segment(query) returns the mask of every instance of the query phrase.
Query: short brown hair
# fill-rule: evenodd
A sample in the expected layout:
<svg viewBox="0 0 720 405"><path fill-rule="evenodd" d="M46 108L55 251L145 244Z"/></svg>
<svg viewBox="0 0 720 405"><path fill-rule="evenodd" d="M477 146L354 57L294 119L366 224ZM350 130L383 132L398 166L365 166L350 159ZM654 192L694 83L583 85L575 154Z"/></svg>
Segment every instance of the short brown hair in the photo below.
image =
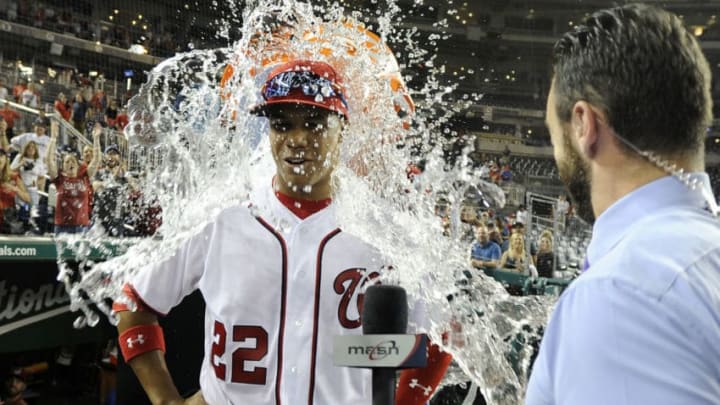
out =
<svg viewBox="0 0 720 405"><path fill-rule="evenodd" d="M651 151L667 156L703 152L706 131L712 120L711 75L708 63L696 39L684 26L682 20L675 15L657 7L640 4L633 4L599 11L591 15L585 22L563 36L554 46L554 63L556 106L558 117L565 122L569 121L574 103L583 100L602 108L608 117L609 124L617 134L640 150ZM629 146L623 145L625 151L630 151Z"/></svg>

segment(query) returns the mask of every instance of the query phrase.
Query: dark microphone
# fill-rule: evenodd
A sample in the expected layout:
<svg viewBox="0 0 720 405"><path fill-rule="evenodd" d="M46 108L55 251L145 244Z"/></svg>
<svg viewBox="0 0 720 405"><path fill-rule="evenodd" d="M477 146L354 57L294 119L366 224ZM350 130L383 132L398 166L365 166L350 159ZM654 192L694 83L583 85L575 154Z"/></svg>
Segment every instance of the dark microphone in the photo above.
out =
<svg viewBox="0 0 720 405"><path fill-rule="evenodd" d="M408 320L408 306L406 292L402 287L388 285L375 285L368 288L365 293L362 312L362 324L363 334L368 335L384 334L389 335L406 333ZM373 405L395 405L396 370L394 367L380 367L372 369L372 389Z"/></svg>
<svg viewBox="0 0 720 405"><path fill-rule="evenodd" d="M405 334L407 331L408 317L408 309L407 296L405 291L402 287L390 285L374 285L367 288L364 297L362 312L362 329L364 334Z"/></svg>
<svg viewBox="0 0 720 405"><path fill-rule="evenodd" d="M427 336L423 334L406 334L408 322L408 305L406 291L401 287L389 285L376 285L366 288L361 314L363 335L343 335L335 337L333 352L334 362L337 366L372 368L372 389L373 405L395 405L396 369L425 367L427 363Z"/></svg>

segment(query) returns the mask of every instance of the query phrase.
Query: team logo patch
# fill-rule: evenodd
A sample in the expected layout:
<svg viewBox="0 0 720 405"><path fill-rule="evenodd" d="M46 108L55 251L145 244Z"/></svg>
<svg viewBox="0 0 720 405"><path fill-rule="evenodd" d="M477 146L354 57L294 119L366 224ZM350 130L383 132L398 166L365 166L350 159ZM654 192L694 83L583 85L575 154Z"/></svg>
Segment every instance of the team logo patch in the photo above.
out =
<svg viewBox="0 0 720 405"><path fill-rule="evenodd" d="M342 271L336 278L333 284L334 290L336 293L342 296L340 302L338 309L338 320L341 326L347 329L354 329L361 326L360 314L362 313L362 306L364 298L364 293L360 293L367 282L373 280L381 274L377 272L369 272L363 268L353 268ZM358 315L352 317L347 311L354 299Z"/></svg>
<svg viewBox="0 0 720 405"><path fill-rule="evenodd" d="M418 388L422 390L424 394L424 396L429 396L432 392L433 388L430 386L426 387L420 384L419 383L418 379L411 379L410 384L409 382L409 387L415 389L413 388Z"/></svg>
<svg viewBox="0 0 720 405"><path fill-rule="evenodd" d="M145 341L143 334L138 334L136 338L137 339L134 339L130 337L127 338L127 347L131 349L134 348L134 344L142 345L146 342Z"/></svg>

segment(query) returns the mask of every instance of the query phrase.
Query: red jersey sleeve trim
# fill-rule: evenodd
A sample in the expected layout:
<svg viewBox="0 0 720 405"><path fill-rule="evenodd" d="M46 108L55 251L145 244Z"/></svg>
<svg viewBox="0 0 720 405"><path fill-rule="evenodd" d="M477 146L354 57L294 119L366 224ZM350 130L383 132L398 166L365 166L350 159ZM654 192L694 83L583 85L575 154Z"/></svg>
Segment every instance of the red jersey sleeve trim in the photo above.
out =
<svg viewBox="0 0 720 405"><path fill-rule="evenodd" d="M146 303L135 289L130 283L126 283L123 288L122 294L128 298L135 304L138 311L150 312L158 316L165 317L167 314L156 310ZM116 312L129 311L130 309L127 305L121 302L115 301L112 306L112 309Z"/></svg>

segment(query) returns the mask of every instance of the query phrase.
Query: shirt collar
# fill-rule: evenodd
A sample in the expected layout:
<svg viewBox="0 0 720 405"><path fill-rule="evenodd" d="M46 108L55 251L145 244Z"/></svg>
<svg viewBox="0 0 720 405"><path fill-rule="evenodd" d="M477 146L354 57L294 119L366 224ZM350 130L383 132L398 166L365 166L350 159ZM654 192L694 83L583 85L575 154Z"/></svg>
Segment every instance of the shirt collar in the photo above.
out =
<svg viewBox="0 0 720 405"><path fill-rule="evenodd" d="M676 178L672 176L666 176L644 185L621 198L614 203L598 217L594 225L592 237L587 253L587 260L591 266L621 240L634 223L644 218L654 214L657 210L670 207L707 208L708 204L702 192L708 192L712 196L709 177L707 173L690 173L690 180L696 179L698 181L696 190L691 190Z"/></svg>
<svg viewBox="0 0 720 405"><path fill-rule="evenodd" d="M332 200L331 198L320 200L307 200L294 198L275 190L275 195L281 203L300 219L305 219L311 215L317 213L331 204Z"/></svg>

